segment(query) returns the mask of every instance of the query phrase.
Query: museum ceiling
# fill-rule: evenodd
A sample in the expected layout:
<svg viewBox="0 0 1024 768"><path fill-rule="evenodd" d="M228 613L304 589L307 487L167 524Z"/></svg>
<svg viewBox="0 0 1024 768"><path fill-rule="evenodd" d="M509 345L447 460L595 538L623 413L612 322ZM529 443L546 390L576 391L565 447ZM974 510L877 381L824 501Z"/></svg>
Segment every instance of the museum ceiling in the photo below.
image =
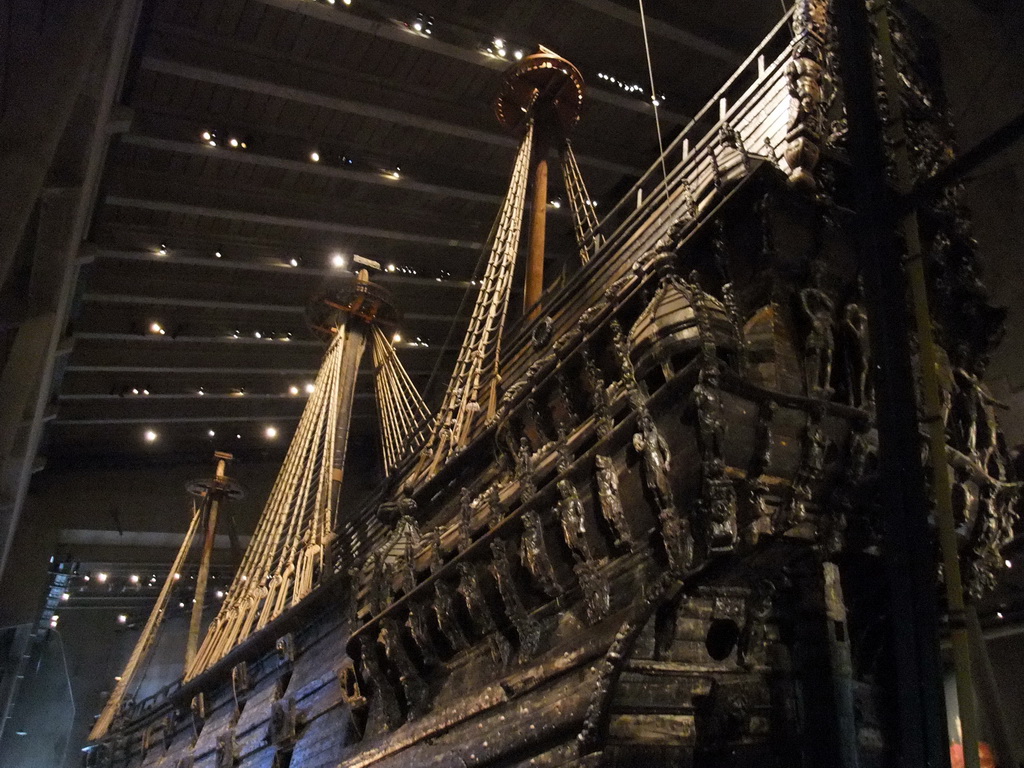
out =
<svg viewBox="0 0 1024 768"><path fill-rule="evenodd" d="M146 3L123 90L122 128L109 149L73 315L74 345L60 373L59 396L43 452L62 463L206 461L213 449L272 458L281 455L300 414L324 349L307 328L303 311L310 297L330 283L350 276L360 257L380 264L373 277L392 292L402 320L394 330L399 357L429 400L442 390L462 332L458 310L472 293L482 246L507 185L517 142L500 128L490 106L503 72L516 57L543 44L575 62L587 81L586 111L572 142L598 213L621 195L657 156L657 140L639 15L631 2L606 0L479 2L422 2L254 0L178 0ZM648 31L663 134L674 137L782 15L782 5L729 3L650 4ZM572 249L572 226L560 180L552 181L548 279L557 280ZM368 359L357 396L356 440L372 445L376 421Z"/></svg>

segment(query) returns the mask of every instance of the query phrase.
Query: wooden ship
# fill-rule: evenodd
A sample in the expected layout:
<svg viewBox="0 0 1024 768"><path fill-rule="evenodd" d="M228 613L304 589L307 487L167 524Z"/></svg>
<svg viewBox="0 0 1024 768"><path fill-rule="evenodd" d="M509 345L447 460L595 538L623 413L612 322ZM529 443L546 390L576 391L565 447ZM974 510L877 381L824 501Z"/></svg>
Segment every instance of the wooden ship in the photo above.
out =
<svg viewBox="0 0 1024 768"><path fill-rule="evenodd" d="M900 727L892 724L892 666L882 548L892 489L882 483L871 323L855 241L854 115L837 64L836 22L826 1L801 0L614 210L597 220L568 138L584 97L583 77L568 61L545 49L516 63L500 85L495 114L522 142L494 229L468 330L441 407L432 413L413 389L382 329L396 309L366 275L314 303L311 322L329 342L322 370L256 532L226 598L201 643L194 636L182 681L141 702L124 695L164 608L159 600L130 665L95 727L84 759L88 766L389 768L393 766L847 766L892 764ZM954 532L967 591L978 595L992 584L1014 521L1016 486L981 374L1002 318L985 300L959 189L953 184L922 202L916 213L938 356L945 471L951 473ZM900 89L886 93L884 125L906 139L889 145L891 183L916 184L952 162L952 142L933 66L915 41L913 19L883 5L887 53L901 71ZM373 349L387 478L362 509L338 508L355 375L367 343ZM542 292L547 165L557 149L576 223L580 266L558 289ZM504 332L515 260L521 249L528 259L524 317ZM203 486L191 535L232 488L222 470ZM519 238L525 210L531 209L529 238Z"/></svg>

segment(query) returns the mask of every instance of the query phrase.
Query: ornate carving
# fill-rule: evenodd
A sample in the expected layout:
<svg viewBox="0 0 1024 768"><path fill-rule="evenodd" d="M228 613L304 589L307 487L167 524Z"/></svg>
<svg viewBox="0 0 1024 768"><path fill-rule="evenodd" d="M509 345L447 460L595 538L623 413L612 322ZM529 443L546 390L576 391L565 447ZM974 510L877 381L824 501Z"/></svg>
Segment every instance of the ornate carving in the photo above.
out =
<svg viewBox="0 0 1024 768"><path fill-rule="evenodd" d="M850 405L862 408L867 407L871 401L869 346L868 341L867 314L859 304L852 302L846 305L843 312L842 327L844 339L848 401Z"/></svg>
<svg viewBox="0 0 1024 768"><path fill-rule="evenodd" d="M445 580L439 579L434 583L435 598L433 605L439 628L453 650L458 651L468 648L470 644L465 635L457 618L454 600L455 596L453 588Z"/></svg>
<svg viewBox="0 0 1024 768"><path fill-rule="evenodd" d="M418 600L410 600L408 607L409 612L407 623L411 636L419 652L424 664L429 667L437 666L440 662L434 647L431 630L429 626L428 605Z"/></svg>
<svg viewBox="0 0 1024 768"><path fill-rule="evenodd" d="M411 720L423 714L427 708L429 690L409 656L400 636L400 627L394 619L383 619L379 630L378 639L384 648L387 658L398 672L399 680L407 706L407 719Z"/></svg>
<svg viewBox="0 0 1024 768"><path fill-rule="evenodd" d="M583 370L584 385L588 393L591 405L597 419L597 433L603 437L610 433L613 423L607 388L600 371L589 349L584 347L581 355L584 363Z"/></svg>
<svg viewBox="0 0 1024 768"><path fill-rule="evenodd" d="M514 577L512 557L508 543L501 539L497 539L491 543L491 551L493 556L492 571L507 612L519 638L519 660L525 660L533 655L539 649L541 640L541 626L531 615L525 605Z"/></svg>
<svg viewBox="0 0 1024 768"><path fill-rule="evenodd" d="M591 560L594 556L587 535L585 520L585 511L577 489L566 477L557 481L557 485L561 498L557 506L558 515L565 540L575 556L580 560Z"/></svg>
<svg viewBox="0 0 1024 768"><path fill-rule="evenodd" d="M534 477L533 451L527 438L523 436L520 441L515 470L515 476L520 486L520 497L523 504L529 502L537 492Z"/></svg>
<svg viewBox="0 0 1024 768"><path fill-rule="evenodd" d="M688 524L683 521L676 509L670 482L670 455L667 443L657 429L649 412L645 408L638 412L638 432L633 435L633 446L642 458L644 482L659 511L663 538L670 569L674 572L683 572L692 565L693 543Z"/></svg>
<svg viewBox="0 0 1024 768"><path fill-rule="evenodd" d="M784 155L791 170L789 181L795 186L810 189L816 187L813 172L820 155L820 145L824 128L825 74L824 65L827 3L823 0L798 0L794 10L792 22L794 38L793 59L787 67L791 100L786 149Z"/></svg>
<svg viewBox="0 0 1024 768"><path fill-rule="evenodd" d="M457 565L460 576L458 591L463 597L466 603L470 617L480 635L493 638L503 663L508 664L512 656L512 647L508 640L498 628L491 608L486 599L479 581L480 577L475 567L465 562L461 562Z"/></svg>
<svg viewBox="0 0 1024 768"><path fill-rule="evenodd" d="M564 591L557 577L554 566L550 558L544 530L539 516L535 510L528 510L522 515L523 531L521 543L521 557L523 563L542 591L552 598L556 597Z"/></svg>
<svg viewBox="0 0 1024 768"><path fill-rule="evenodd" d="M444 564L442 539L441 541L442 527L436 526L423 536L429 553L429 569L431 574L435 574L439 572Z"/></svg>
<svg viewBox="0 0 1024 768"><path fill-rule="evenodd" d="M804 370L807 396L827 399L831 394L831 379L835 341L833 327L834 302L820 287L820 263L816 262L812 265L812 285L799 290L799 306L808 324L808 331L804 341Z"/></svg>
<svg viewBox="0 0 1024 768"><path fill-rule="evenodd" d="M607 616L610 608L610 586L606 578L601 574L599 562L591 560L577 562L574 571L579 581L588 620L592 625Z"/></svg>
<svg viewBox="0 0 1024 768"><path fill-rule="evenodd" d="M615 544L633 550L637 544L624 511L619 492L619 480L612 457L597 454L595 458L595 471L598 489L598 498L602 514L614 532L616 537Z"/></svg>
<svg viewBox="0 0 1024 768"><path fill-rule="evenodd" d="M469 489L463 488L460 492L460 501L458 523L458 551L463 552L472 544L473 501Z"/></svg>
<svg viewBox="0 0 1024 768"><path fill-rule="evenodd" d="M402 723L403 719L401 708L397 695L383 668L379 653L379 647L375 639L360 636L357 641L359 663L364 667L362 677L372 685L375 693L374 700L378 705L381 716L386 727L391 729L396 728Z"/></svg>

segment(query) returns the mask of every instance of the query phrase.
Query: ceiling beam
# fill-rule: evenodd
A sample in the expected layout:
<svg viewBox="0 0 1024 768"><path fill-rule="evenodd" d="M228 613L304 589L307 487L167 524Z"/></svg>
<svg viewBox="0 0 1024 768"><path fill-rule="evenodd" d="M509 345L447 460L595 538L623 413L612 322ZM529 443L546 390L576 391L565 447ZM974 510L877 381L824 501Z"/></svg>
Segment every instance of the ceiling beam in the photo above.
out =
<svg viewBox="0 0 1024 768"><path fill-rule="evenodd" d="M257 0L263 4L306 15L328 23L349 28L379 38L424 50L430 53L499 72L509 69L512 64L509 60L461 45L445 42L434 37L417 34L391 21L380 22L364 18L349 12L305 0ZM676 29L663 22L658 23L672 31L688 47L732 64L741 61L742 57L695 34ZM587 94L588 98L629 111L652 114L651 107L644 101L625 97L621 94L588 85ZM664 110L660 113L668 121L684 123L690 118L680 113ZM656 34L665 34L660 28Z"/></svg>
<svg viewBox="0 0 1024 768"><path fill-rule="evenodd" d="M158 254L144 251L127 251L107 249L95 249L90 251L96 258L125 261L146 262L159 264L197 266L206 268L280 274L283 267L279 264L241 261L237 259L219 259L207 257L191 257L174 255L162 256ZM380 271L373 274L373 282L383 285L404 285L440 287L462 290L475 286L470 281L445 279L439 281L435 278L396 274ZM335 276L340 273L332 267L314 268L288 266L288 273L313 277Z"/></svg>
<svg viewBox="0 0 1024 768"><path fill-rule="evenodd" d="M201 367L128 365L80 365L74 364L67 367L68 372L79 373L137 373L183 375L249 375L314 376L319 372L319 368L278 368L256 367ZM432 372L428 370L411 370L406 372L411 376L427 376ZM373 370L360 370L358 376L373 376ZM242 395L237 398L242 401L247 395Z"/></svg>
<svg viewBox="0 0 1024 768"><path fill-rule="evenodd" d="M288 393L247 393L243 396L231 393L215 393L209 392L203 395L193 392L185 393L153 393L149 395L125 395L105 393L71 393L58 395L58 401L86 401L99 400L143 402L158 400L176 400L180 399L249 401L254 400L276 400L302 402L307 398L300 395L292 395ZM374 399L376 395L366 392L355 393L355 399Z"/></svg>
<svg viewBox="0 0 1024 768"><path fill-rule="evenodd" d="M55 419L53 424L63 426L137 425L180 424L191 424L244 423L274 421L281 422L299 421L301 414L291 415L276 415L270 416L265 415L215 416L117 417L109 417L78 419ZM377 419L376 413L364 413L351 414L351 420Z"/></svg>
<svg viewBox="0 0 1024 768"><path fill-rule="evenodd" d="M244 222L252 224L264 224L391 240L395 241L466 249L479 251L484 243L402 232L373 227L297 218L165 201L160 201L117 195L107 195L104 201L108 206L121 207Z"/></svg>
<svg viewBox="0 0 1024 768"><path fill-rule="evenodd" d="M161 297L115 294L94 293L86 292L81 298L85 302L147 306L170 306L203 309L223 310L233 312L252 312L303 315L306 307L300 305L234 302L206 299L192 299L181 297ZM456 318L449 314L411 313L402 314L403 319L430 322L448 322L457 319L461 322L468 322L468 318ZM278 340L268 340L268 343L285 343Z"/></svg>
<svg viewBox="0 0 1024 768"><path fill-rule="evenodd" d="M609 0L571 0L579 6L642 29L645 21L647 30L651 35L660 37L691 49L706 56L718 59L731 65L736 65L742 62L745 54L725 47L691 31L679 28L663 21L645 14L646 18L642 20L639 13Z"/></svg>
<svg viewBox="0 0 1024 768"><path fill-rule="evenodd" d="M411 191L443 197L500 205L504 199L501 195L417 181L404 175L397 180L387 174L320 163L284 159L258 153L211 146L193 141L189 142L172 140L134 134L129 134L121 137L122 144L200 157L212 157L239 164L278 169L327 178L341 179L406 191Z"/></svg>
<svg viewBox="0 0 1024 768"><path fill-rule="evenodd" d="M206 83L260 94L343 113L361 116L440 134L453 139L462 139L514 149L519 146L515 138L493 131L486 131L375 104L319 94L302 89L147 55L141 62L143 69ZM647 170L589 155L576 155L580 164L624 175L639 176Z"/></svg>

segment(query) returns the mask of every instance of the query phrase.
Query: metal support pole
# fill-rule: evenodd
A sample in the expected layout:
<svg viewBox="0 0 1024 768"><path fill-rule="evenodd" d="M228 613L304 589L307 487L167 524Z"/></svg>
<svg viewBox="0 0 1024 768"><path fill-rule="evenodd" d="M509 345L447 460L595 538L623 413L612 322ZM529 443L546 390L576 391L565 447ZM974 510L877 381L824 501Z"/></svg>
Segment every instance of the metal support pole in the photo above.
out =
<svg viewBox="0 0 1024 768"><path fill-rule="evenodd" d="M925 486L907 312L907 281L896 239L895 196L886 179L886 153L876 99L877 88L872 72L872 35L864 0L833 0L833 12L838 32L839 61L849 125L850 165L856 205L859 260L870 317L869 334L875 369L878 432L885 507L883 542L888 584L892 663L891 694L896 705L895 722L890 723L890 733L896 738L894 765L931 767L950 766L942 693L942 669L938 645L937 576L934 535L928 521L930 505Z"/></svg>
<svg viewBox="0 0 1024 768"><path fill-rule="evenodd" d="M529 246L524 295L524 311L529 319L535 319L540 313L539 302L543 293L544 281L544 265L546 230L546 215L548 200L548 177L550 141L550 126L546 125L547 121L539 116L535 124L533 168L532 178L533 189Z"/></svg>

